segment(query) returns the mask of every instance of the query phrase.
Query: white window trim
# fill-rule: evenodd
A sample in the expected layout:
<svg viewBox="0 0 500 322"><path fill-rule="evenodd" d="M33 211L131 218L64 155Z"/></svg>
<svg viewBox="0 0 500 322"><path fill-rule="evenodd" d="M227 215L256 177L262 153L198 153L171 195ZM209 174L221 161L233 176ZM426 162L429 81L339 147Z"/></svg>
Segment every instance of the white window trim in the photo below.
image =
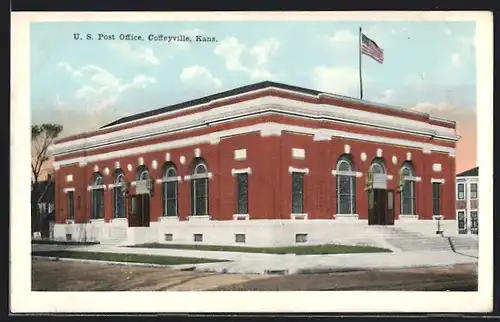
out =
<svg viewBox="0 0 500 322"><path fill-rule="evenodd" d="M479 188L478 190L478 183L476 182L471 182L468 184L469 188L469 197L470 195L469 199L472 200L476 200L480 199L478 197L479 194L478 193ZM472 189L471 189L473 184L476 184L476 198L472 198Z"/></svg>
<svg viewBox="0 0 500 322"><path fill-rule="evenodd" d="M409 181L421 182L422 180L422 178L417 176L406 176L405 175L404 180Z"/></svg>
<svg viewBox="0 0 500 322"><path fill-rule="evenodd" d="M107 187L104 183L103 185L91 186L87 186L87 190L89 191L101 189L106 190L107 188Z"/></svg>
<svg viewBox="0 0 500 322"><path fill-rule="evenodd" d="M297 168L290 166L289 165L288 172L291 174L295 172L296 173L300 173L309 174L309 169L307 168Z"/></svg>
<svg viewBox="0 0 500 322"><path fill-rule="evenodd" d="M196 179L201 179L206 178L211 179L213 176L214 175L210 172L204 174L188 175L184 176L183 180L188 181Z"/></svg>
<svg viewBox="0 0 500 322"><path fill-rule="evenodd" d="M442 215L433 215L432 218L433 216L433 220L443 220L444 218L444 216Z"/></svg>
<svg viewBox="0 0 500 322"><path fill-rule="evenodd" d="M398 217L399 220L418 220L420 216L416 215L400 214Z"/></svg>
<svg viewBox="0 0 500 322"><path fill-rule="evenodd" d="M251 174L252 172L250 167L242 169L232 169L231 172L232 176L234 176L238 174L245 174L243 173Z"/></svg>
<svg viewBox="0 0 500 322"><path fill-rule="evenodd" d="M74 224L75 222L75 220L73 219L66 219L65 222L67 224Z"/></svg>
<svg viewBox="0 0 500 322"><path fill-rule="evenodd" d="M438 183L443 184L445 183L445 179L441 178L431 178L431 183Z"/></svg>
<svg viewBox="0 0 500 322"><path fill-rule="evenodd" d="M155 180L156 183L159 184L166 182L173 182L177 181L178 182L182 182L182 177L180 176L176 176L174 177L165 177L158 179Z"/></svg>
<svg viewBox="0 0 500 322"><path fill-rule="evenodd" d="M104 223L105 219L90 219L89 222L92 223Z"/></svg>
<svg viewBox="0 0 500 322"><path fill-rule="evenodd" d="M466 195L465 190L466 192L465 182L457 182L456 187L456 200L466 200ZM463 193L463 198L459 198L459 193L458 188L461 184L462 185L464 186Z"/></svg>
<svg viewBox="0 0 500 322"><path fill-rule="evenodd" d="M239 218L245 218L245 220L249 220L250 219L250 215L248 214L233 214L233 220L239 220Z"/></svg>
<svg viewBox="0 0 500 322"><path fill-rule="evenodd" d="M362 177L363 173L362 172L348 171L339 171L335 169L334 168L331 172L331 173L333 176L342 175L349 176L353 176L358 177L356 178Z"/></svg>
<svg viewBox="0 0 500 322"><path fill-rule="evenodd" d="M291 213L290 218L293 220L300 219L298 218L305 220L309 219L308 218L308 214L306 213Z"/></svg>
<svg viewBox="0 0 500 322"><path fill-rule="evenodd" d="M336 220L349 219L357 220L359 219L359 215L357 214L335 214L334 217Z"/></svg>
<svg viewBox="0 0 500 322"><path fill-rule="evenodd" d="M110 220L110 223L128 222L128 218L124 217L125 218L114 218Z"/></svg>
<svg viewBox="0 0 500 322"><path fill-rule="evenodd" d="M66 194L71 191L73 191L74 193L75 189L74 187L69 187L71 188L65 188L63 189L63 193Z"/></svg>

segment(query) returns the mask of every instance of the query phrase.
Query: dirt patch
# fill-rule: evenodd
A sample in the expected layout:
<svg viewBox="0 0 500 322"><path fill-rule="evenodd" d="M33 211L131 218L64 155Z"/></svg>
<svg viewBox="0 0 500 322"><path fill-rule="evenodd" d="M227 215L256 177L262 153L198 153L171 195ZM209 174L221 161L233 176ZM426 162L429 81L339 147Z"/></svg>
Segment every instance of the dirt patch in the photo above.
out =
<svg viewBox="0 0 500 322"><path fill-rule="evenodd" d="M59 262L38 260L32 260L32 290L37 291L194 291L208 290L215 291L308 291L331 290L388 290L411 291L477 291L477 265L459 265L447 267L357 271L317 274L305 274L282 276L274 276L231 274L221 274L193 271L183 271L161 268L122 266L93 263Z"/></svg>
<svg viewBox="0 0 500 322"><path fill-rule="evenodd" d="M138 267L101 264L94 263L59 262L40 260L32 260L32 290L37 291L167 291L171 290L180 291L191 291L204 290L230 284L247 282L252 280L265 278L264 276L252 275L220 274L191 271L181 271L164 268Z"/></svg>
<svg viewBox="0 0 500 322"><path fill-rule="evenodd" d="M349 272L343 272L319 274L304 274L283 276L218 287L212 290L223 291L309 291L332 290L387 290L410 291L477 291L477 275L475 265L457 265L450 267L422 268L383 270L372 270Z"/></svg>

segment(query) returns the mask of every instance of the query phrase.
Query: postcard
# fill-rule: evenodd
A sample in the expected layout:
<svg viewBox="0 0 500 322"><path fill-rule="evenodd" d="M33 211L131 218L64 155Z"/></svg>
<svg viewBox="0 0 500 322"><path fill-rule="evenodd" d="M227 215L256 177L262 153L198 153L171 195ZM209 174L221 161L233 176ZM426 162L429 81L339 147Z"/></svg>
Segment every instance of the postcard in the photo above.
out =
<svg viewBox="0 0 500 322"><path fill-rule="evenodd" d="M19 180L12 181L11 240L11 312L481 312L492 311L493 298L492 277L492 79L493 67L492 16L488 12L358 12L94 13L12 13L12 171ZM29 175L31 184L30 210L26 201Z"/></svg>

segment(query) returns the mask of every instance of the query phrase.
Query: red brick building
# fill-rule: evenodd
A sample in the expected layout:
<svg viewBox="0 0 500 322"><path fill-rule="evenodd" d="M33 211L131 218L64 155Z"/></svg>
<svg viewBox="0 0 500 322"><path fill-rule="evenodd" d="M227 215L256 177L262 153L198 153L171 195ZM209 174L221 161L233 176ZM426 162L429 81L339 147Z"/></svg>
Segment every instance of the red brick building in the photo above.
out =
<svg viewBox="0 0 500 322"><path fill-rule="evenodd" d="M273 82L261 82L199 99L123 118L95 131L60 139L52 148L56 170L56 235L62 238L82 239L89 238L103 241L136 243L146 241L183 243L232 244L236 243L278 245L300 242L318 243L347 241L362 236L366 226L394 225L435 234L435 219L442 219L442 228L449 222L456 232L455 195L455 146L458 139L454 122L434 118L426 114Z"/></svg>

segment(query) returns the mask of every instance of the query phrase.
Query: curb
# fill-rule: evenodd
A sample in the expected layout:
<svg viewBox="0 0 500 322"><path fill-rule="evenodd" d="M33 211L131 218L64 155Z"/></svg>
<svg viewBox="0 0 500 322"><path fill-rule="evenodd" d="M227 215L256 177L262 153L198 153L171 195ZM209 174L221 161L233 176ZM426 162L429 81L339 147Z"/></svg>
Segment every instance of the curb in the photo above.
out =
<svg viewBox="0 0 500 322"><path fill-rule="evenodd" d="M50 256L32 256L32 258L37 260L56 261L78 262L83 263L97 263L110 265L125 266L149 267L156 268L169 268L180 269L176 267L178 265L173 265L151 264L147 263L125 262L118 262L112 261L96 260L84 259L66 258L62 258Z"/></svg>

